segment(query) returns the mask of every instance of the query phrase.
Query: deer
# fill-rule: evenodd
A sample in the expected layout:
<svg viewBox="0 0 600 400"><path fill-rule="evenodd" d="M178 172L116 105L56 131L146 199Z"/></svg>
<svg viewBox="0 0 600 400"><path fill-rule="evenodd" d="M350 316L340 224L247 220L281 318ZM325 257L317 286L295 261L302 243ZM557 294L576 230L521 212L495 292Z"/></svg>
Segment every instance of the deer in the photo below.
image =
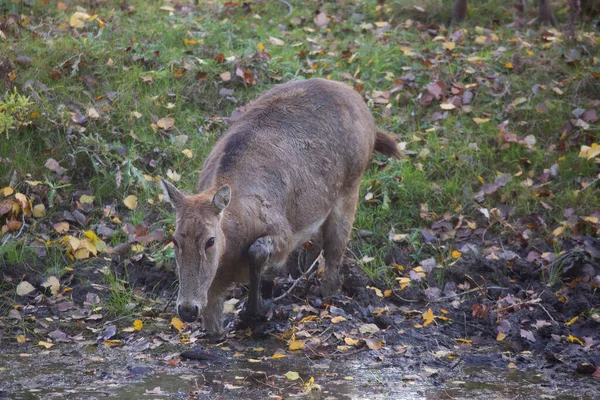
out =
<svg viewBox="0 0 600 400"><path fill-rule="evenodd" d="M260 293L261 274L266 270L282 268L291 252L318 233L322 234L324 267L320 288L322 297L334 296L341 288L340 271L346 246L350 237L359 196L360 182L374 151L396 158L400 155L395 139L389 134L378 129L367 105L360 94L345 83L319 78L279 83L249 104L245 114L230 125L205 160L200 175L196 194L185 194L168 181L160 179L164 200L172 205L175 211L175 229L172 237L179 282L179 289L176 305L177 314L184 322L194 322L201 317L206 331L211 334L222 333L224 298L229 288L236 283L249 284L248 299L239 315L243 321L264 318L265 309Z"/></svg>

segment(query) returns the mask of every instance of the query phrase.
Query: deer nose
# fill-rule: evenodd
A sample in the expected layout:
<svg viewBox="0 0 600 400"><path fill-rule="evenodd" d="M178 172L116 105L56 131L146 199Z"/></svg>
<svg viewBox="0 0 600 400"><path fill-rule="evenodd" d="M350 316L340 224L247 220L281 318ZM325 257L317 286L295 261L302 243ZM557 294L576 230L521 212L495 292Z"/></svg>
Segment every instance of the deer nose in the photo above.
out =
<svg viewBox="0 0 600 400"><path fill-rule="evenodd" d="M199 312L199 308L197 305L189 304L182 304L178 306L178 313L180 318L185 322L193 322L197 320Z"/></svg>

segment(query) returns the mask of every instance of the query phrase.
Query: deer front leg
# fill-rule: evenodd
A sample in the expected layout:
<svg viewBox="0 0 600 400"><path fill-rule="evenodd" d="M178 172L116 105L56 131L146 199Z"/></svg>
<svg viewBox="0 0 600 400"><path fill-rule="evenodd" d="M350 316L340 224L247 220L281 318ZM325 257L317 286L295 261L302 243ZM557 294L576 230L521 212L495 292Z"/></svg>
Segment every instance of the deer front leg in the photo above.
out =
<svg viewBox="0 0 600 400"><path fill-rule="evenodd" d="M250 284L248 300L245 308L240 315L244 318L262 318L265 314L265 310L260 296L261 274L265 266L269 264L276 264L280 262L285 251L285 240L274 236L265 236L257 239L250 247L248 251L248 256L250 272Z"/></svg>

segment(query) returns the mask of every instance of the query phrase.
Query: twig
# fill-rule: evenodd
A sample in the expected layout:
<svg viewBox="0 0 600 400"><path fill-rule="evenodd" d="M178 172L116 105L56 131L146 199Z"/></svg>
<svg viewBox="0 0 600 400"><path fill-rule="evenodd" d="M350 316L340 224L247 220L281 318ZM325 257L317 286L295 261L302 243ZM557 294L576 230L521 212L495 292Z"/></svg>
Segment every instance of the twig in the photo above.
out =
<svg viewBox="0 0 600 400"><path fill-rule="evenodd" d="M178 292L178 289L173 292L173 293L166 304L163 310L163 313L165 313L170 305L172 301Z"/></svg>
<svg viewBox="0 0 600 400"><path fill-rule="evenodd" d="M273 299L273 302L276 302L282 299L292 292L295 287L297 286L300 281L308 276L312 270L318 263L322 258L323 252L322 250L307 271L302 274L298 279L296 279L292 285L286 292L279 296Z"/></svg>
<svg viewBox="0 0 600 400"><path fill-rule="evenodd" d="M554 323L558 323L556 321L548 311L542 304L538 303L536 304L541 307L549 317Z"/></svg>
<svg viewBox="0 0 600 400"><path fill-rule="evenodd" d="M439 302L439 301L453 298L457 297L482 290L479 286L478 288L472 289L464 292L458 293L451 295L438 298L435 302ZM501 290L508 290L509 288L504 287L492 286L491 287L487 287L486 290L494 289Z"/></svg>
<svg viewBox="0 0 600 400"><path fill-rule="evenodd" d="M288 1L284 0L276 0L283 4L287 6L289 9L287 16L288 17L290 16L293 11L293 7L292 6Z"/></svg>

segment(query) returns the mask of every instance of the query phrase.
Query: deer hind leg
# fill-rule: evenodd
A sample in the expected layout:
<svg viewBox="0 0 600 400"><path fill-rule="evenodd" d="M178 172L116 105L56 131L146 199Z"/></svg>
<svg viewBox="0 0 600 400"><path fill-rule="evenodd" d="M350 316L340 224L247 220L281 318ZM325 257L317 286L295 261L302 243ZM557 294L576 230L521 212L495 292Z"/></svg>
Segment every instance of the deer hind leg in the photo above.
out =
<svg viewBox="0 0 600 400"><path fill-rule="evenodd" d="M260 293L261 289L261 273L266 265L271 265L278 264L285 259L286 251L287 247L286 242L282 237L276 236L264 236L257 239L250 247L248 251L248 256L250 272L250 284L248 300L245 308L242 314L242 318L259 318L264 317L265 311L262 302Z"/></svg>
<svg viewBox="0 0 600 400"><path fill-rule="evenodd" d="M340 272L342 260L351 232L358 200L359 190L357 186L356 188L337 201L322 227L323 239L323 246L325 261L325 266L324 275L322 280L321 293L323 297L328 297L337 293L341 287L341 281Z"/></svg>

